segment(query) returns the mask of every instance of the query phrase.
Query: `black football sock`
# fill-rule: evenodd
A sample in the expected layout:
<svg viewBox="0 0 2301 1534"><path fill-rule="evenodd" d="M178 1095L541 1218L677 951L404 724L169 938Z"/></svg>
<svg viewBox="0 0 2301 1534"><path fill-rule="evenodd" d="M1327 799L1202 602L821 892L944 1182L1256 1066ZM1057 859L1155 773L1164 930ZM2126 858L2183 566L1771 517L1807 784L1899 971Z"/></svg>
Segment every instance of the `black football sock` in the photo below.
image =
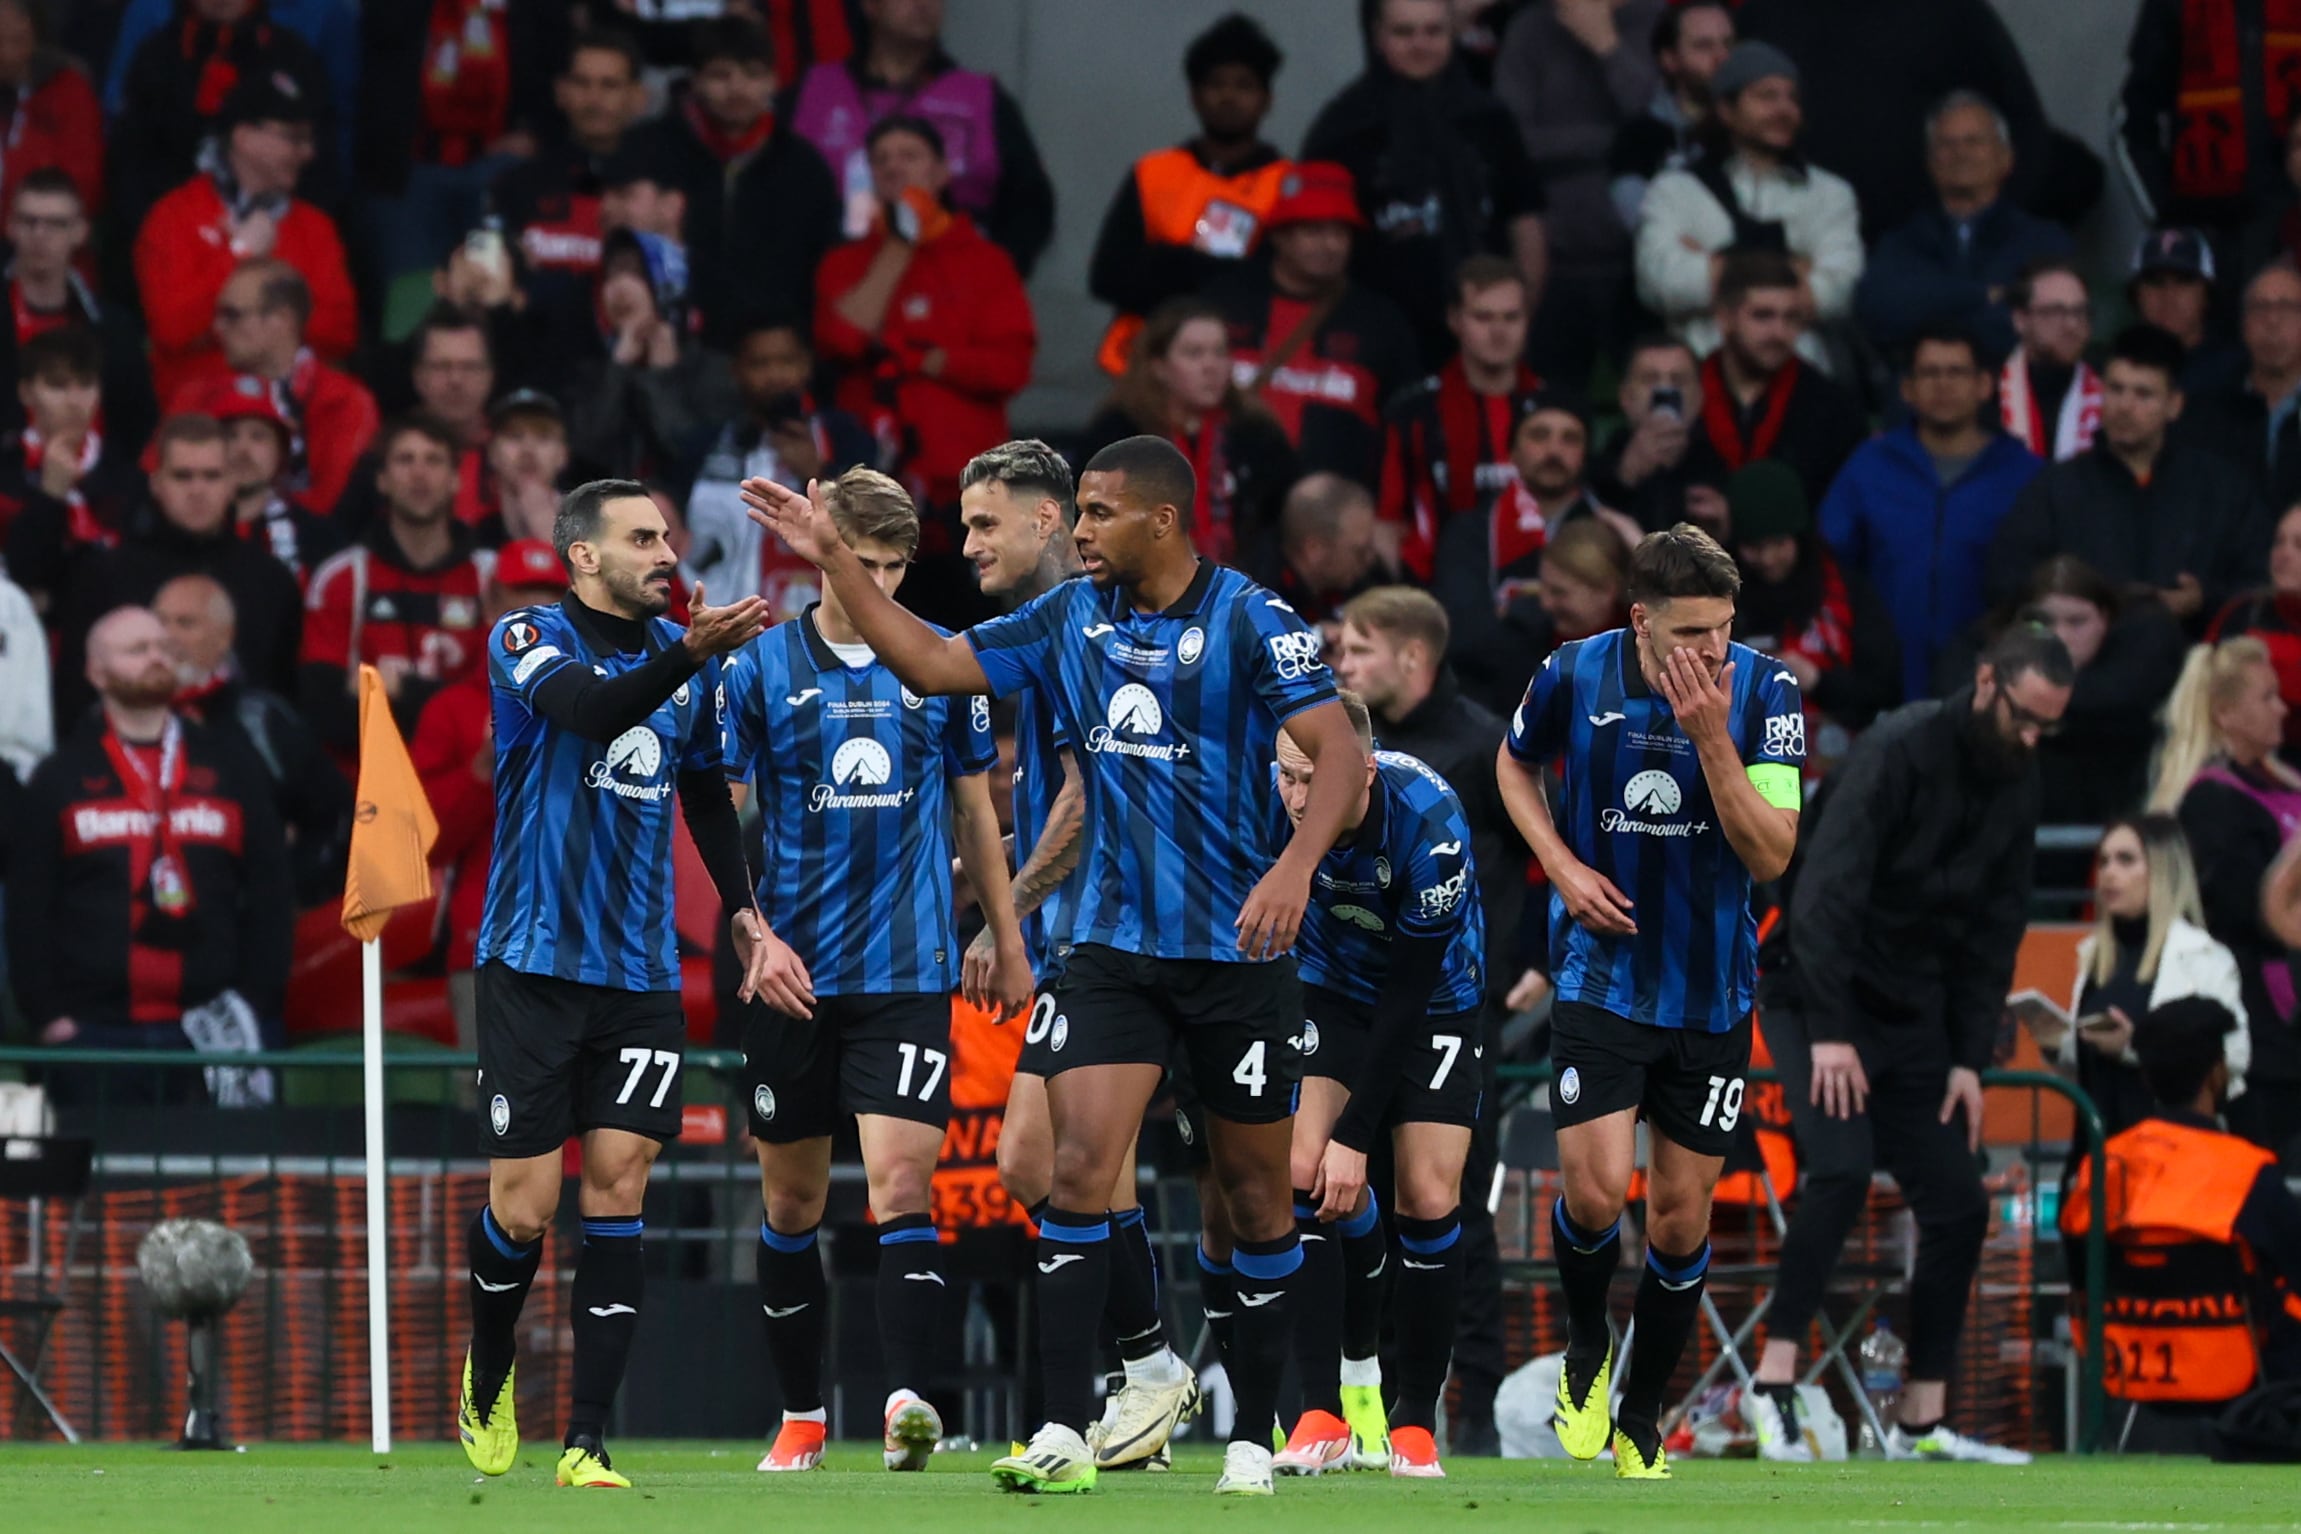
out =
<svg viewBox="0 0 2301 1534"><path fill-rule="evenodd" d="M1236 1379L1235 1343L1236 1293L1236 1273L1231 1263L1212 1258L1201 1245L1197 1252L1200 1280L1201 1309L1216 1349L1217 1358L1227 1374Z"/></svg>
<svg viewBox="0 0 2301 1534"><path fill-rule="evenodd" d="M1049 1206L1039 1224L1036 1291L1043 1389L1047 1420L1081 1433L1098 1418L1092 1386L1097 1373L1096 1332L1107 1301L1111 1265L1109 1220L1106 1213L1085 1214Z"/></svg>
<svg viewBox="0 0 2301 1534"><path fill-rule="evenodd" d="M1292 1351L1297 1370L1303 1412L1320 1410L1340 1416L1340 1368L1345 1287L1344 1255L1337 1227L1319 1222L1315 1202L1305 1191L1297 1190L1293 1198L1301 1260L1289 1287L1289 1302L1294 1310Z"/></svg>
<svg viewBox="0 0 2301 1534"><path fill-rule="evenodd" d="M540 1237L523 1247L512 1241L484 1204L466 1230L472 1324L470 1344L474 1405L483 1413L490 1408L515 1360L517 1323L540 1262L542 1242Z"/></svg>
<svg viewBox="0 0 2301 1534"><path fill-rule="evenodd" d="M880 1254L877 1300L885 1378L890 1393L901 1388L925 1395L933 1374L934 1350L948 1292L938 1231L925 1213L890 1218L878 1227Z"/></svg>
<svg viewBox="0 0 2301 1534"><path fill-rule="evenodd" d="M1632 1318L1636 1341L1624 1383L1618 1415L1642 1424L1658 1424L1665 1394L1692 1332L1698 1314L1711 1252L1706 1240L1691 1254L1671 1254L1649 1245Z"/></svg>
<svg viewBox="0 0 2301 1534"><path fill-rule="evenodd" d="M1339 1337L1341 1356L1351 1360L1370 1360L1378 1357L1388 1263L1388 1238L1374 1191L1368 1188L1365 1208L1334 1226L1339 1239L1343 1279Z"/></svg>
<svg viewBox="0 0 2301 1534"><path fill-rule="evenodd" d="M1420 1220L1400 1216L1397 1222L1401 1256L1398 1277L1398 1378L1395 1400L1388 1414L1390 1425L1436 1430L1436 1405L1447 1379L1463 1289L1464 1257L1459 1216L1452 1213L1438 1220Z"/></svg>
<svg viewBox="0 0 2301 1534"><path fill-rule="evenodd" d="M823 1410L821 1380L827 1324L828 1286L818 1245L816 1226L794 1234L779 1233L763 1220L757 1266L757 1290L763 1314L767 1352L786 1414L803 1415Z"/></svg>
<svg viewBox="0 0 2301 1534"><path fill-rule="evenodd" d="M636 1217L583 1218L583 1238L572 1288L573 1385L567 1442L603 1439L605 1421L623 1377L644 1293L643 1220Z"/></svg>
<svg viewBox="0 0 2301 1534"><path fill-rule="evenodd" d="M1292 1313L1287 1297L1304 1257L1296 1231L1289 1231L1281 1237L1266 1241L1236 1241L1233 1259L1237 1310L1233 1328L1237 1367L1230 1372L1237 1412L1230 1441L1269 1445L1276 1420L1276 1397L1290 1346Z"/></svg>
<svg viewBox="0 0 2301 1534"><path fill-rule="evenodd" d="M1586 1231L1572 1220L1562 1195L1554 1203L1554 1234L1557 1260L1568 1316L1567 1359L1578 1370L1596 1371L1611 1341L1608 1290L1620 1262L1620 1218L1602 1232Z"/></svg>
<svg viewBox="0 0 2301 1534"><path fill-rule="evenodd" d="M1152 1356L1167 1346L1159 1305L1157 1263L1147 1232L1143 1210L1139 1206L1110 1213L1112 1231L1109 1286L1105 1317L1122 1362L1136 1362Z"/></svg>

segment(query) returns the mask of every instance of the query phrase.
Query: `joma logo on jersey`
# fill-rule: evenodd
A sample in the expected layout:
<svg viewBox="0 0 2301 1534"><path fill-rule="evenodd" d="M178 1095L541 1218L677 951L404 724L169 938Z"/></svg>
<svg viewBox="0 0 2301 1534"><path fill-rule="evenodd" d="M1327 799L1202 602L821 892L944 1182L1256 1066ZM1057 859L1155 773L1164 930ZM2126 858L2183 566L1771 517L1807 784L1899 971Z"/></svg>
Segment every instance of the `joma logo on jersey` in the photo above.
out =
<svg viewBox="0 0 2301 1534"><path fill-rule="evenodd" d="M809 810L896 808L908 803L916 790L908 788L871 793L889 783L894 775L891 755L874 737L858 736L843 742L834 753L831 771L832 783L817 783L810 792Z"/></svg>
<svg viewBox="0 0 2301 1534"><path fill-rule="evenodd" d="M1269 636L1267 643L1274 667L1282 680L1295 680L1325 668L1321 656L1322 641L1317 634L1309 632L1291 632Z"/></svg>
<svg viewBox="0 0 2301 1534"><path fill-rule="evenodd" d="M627 730L610 744L604 759L590 765L585 777L586 786L629 799L657 802L671 795L672 784L654 781L662 766L662 740L652 728L642 725Z"/></svg>
<svg viewBox="0 0 2301 1534"><path fill-rule="evenodd" d="M1177 761L1188 757L1191 749L1187 742L1149 742L1122 738L1126 736L1153 736L1163 733L1166 719L1155 693L1140 683L1127 683L1112 694L1106 709L1107 724L1089 730L1086 749L1095 754L1111 753L1150 760Z"/></svg>
<svg viewBox="0 0 2301 1534"><path fill-rule="evenodd" d="M1776 757L1803 757L1806 749L1804 715L1800 713L1770 716L1766 719L1761 750L1764 755Z"/></svg>

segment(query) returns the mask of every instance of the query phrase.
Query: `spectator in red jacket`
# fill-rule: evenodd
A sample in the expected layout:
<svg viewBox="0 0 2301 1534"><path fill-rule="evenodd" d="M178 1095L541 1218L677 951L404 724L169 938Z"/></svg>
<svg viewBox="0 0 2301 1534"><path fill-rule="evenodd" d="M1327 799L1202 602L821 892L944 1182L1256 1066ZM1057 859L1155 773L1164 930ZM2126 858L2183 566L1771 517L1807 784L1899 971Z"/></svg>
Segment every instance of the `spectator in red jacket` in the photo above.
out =
<svg viewBox="0 0 2301 1534"><path fill-rule="evenodd" d="M324 564L309 583L299 696L306 718L346 764L357 764L357 670L362 663L376 665L402 731L412 733L424 701L480 664L485 633L480 600L493 557L476 550L471 532L451 516L456 488L456 439L443 425L411 415L388 425L379 438L382 456L377 482L387 512L363 539Z"/></svg>
<svg viewBox="0 0 2301 1534"><path fill-rule="evenodd" d="M152 346L155 394L170 400L188 380L224 367L214 335L217 301L234 271L244 262L274 258L299 271L310 286L311 306L303 334L321 357L340 361L358 341L357 303L337 228L325 213L292 195L297 177L314 152L314 102L284 76L252 79L235 90L226 112L227 128L205 168L159 201L136 236L135 268Z"/></svg>
<svg viewBox="0 0 2301 1534"><path fill-rule="evenodd" d="M815 320L819 354L842 373L836 402L875 429L891 421L902 435L898 472L924 500L946 508L956 504L960 473L973 454L1008 437L1007 403L1030 379L1037 338L1030 302L1008 254L984 238L970 217L945 205L950 174L941 133L925 119L899 116L883 119L869 134L869 159L881 213L871 234L830 251L817 272Z"/></svg>
<svg viewBox="0 0 2301 1534"><path fill-rule="evenodd" d="M187 381L170 402L170 414L201 409L217 398L219 385L231 393L265 393L291 436L283 483L291 499L320 515L332 510L376 432L379 418L373 395L353 377L321 361L304 342L314 302L311 289L297 269L275 258L247 261L228 278L215 304L214 332L227 373Z"/></svg>
<svg viewBox="0 0 2301 1534"><path fill-rule="evenodd" d="M49 45L44 9L33 0L0 0L0 91L10 98L11 123L4 162L0 162L0 206L10 202L26 174L49 167L69 175L85 206L93 212L102 203L104 163L104 125L99 98L84 69L67 54Z"/></svg>
<svg viewBox="0 0 2301 1534"><path fill-rule="evenodd" d="M475 1044L474 949L482 914L495 825L492 684L484 665L438 691L424 704L409 750L439 826L430 861L443 873L446 890L448 987L460 1049ZM567 572L549 542L520 539L501 549L484 597L484 623L489 632L505 612L557 602L566 591Z"/></svg>
<svg viewBox="0 0 2301 1534"><path fill-rule="evenodd" d="M81 270L92 230L81 191L62 168L43 167L16 178L13 158L0 154L15 189L6 202L8 324L0 325L0 380L16 373L15 354L36 336L63 327L89 331L99 344L105 413L97 425L126 452L147 438L156 420L142 333L127 306L102 306ZM24 418L11 401L0 399L0 434L21 427Z"/></svg>

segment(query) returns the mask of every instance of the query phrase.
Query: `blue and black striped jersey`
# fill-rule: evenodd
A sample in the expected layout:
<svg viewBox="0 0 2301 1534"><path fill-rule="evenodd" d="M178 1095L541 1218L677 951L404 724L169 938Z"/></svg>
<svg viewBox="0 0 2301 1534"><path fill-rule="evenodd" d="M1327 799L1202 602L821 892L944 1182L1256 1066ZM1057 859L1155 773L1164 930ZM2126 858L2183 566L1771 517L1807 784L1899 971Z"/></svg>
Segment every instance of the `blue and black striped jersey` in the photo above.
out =
<svg viewBox="0 0 2301 1534"><path fill-rule="evenodd" d="M492 685L497 825L475 961L499 961L522 972L635 992L679 989L673 869L675 776L684 771L718 771L722 760L717 706L718 662L710 661L645 720L605 744L579 736L535 712L535 690L566 666L587 666L603 679L622 675L683 638L683 629L661 617L646 622L647 651L620 651L586 628L572 594L559 604L515 610L498 621L489 635L487 659Z"/></svg>
<svg viewBox="0 0 2301 1534"><path fill-rule="evenodd" d="M1645 683L1628 630L1615 630L1561 646L1536 674L1512 722L1508 740L1514 757L1536 770L1563 756L1564 801L1557 828L1574 856L1608 879L1633 903L1634 936L1595 935L1571 919L1554 890L1549 925L1554 994L1655 1026L1717 1033L1731 1030L1753 1008L1757 938L1749 903L1753 880L1721 829L1697 753L1664 698ZM1804 708L1792 674L1767 656L1735 643L1729 730L1744 762L1800 767L1805 756Z"/></svg>
<svg viewBox="0 0 2301 1534"><path fill-rule="evenodd" d="M1012 800L1013 864L1018 871L1038 844L1064 780L1059 754L1070 747L1058 724L1056 702L1040 689L1028 688L1016 699L1015 758ZM1021 923L1034 974L1044 978L1050 973L1051 964L1068 945L1068 926L1084 860L1082 831L1081 861Z"/></svg>
<svg viewBox="0 0 2301 1534"><path fill-rule="evenodd" d="M989 770L997 758L987 698L920 698L878 661L848 668L819 633L810 610L770 630L729 658L723 669L726 773L750 782L764 821L766 856L757 896L769 924L806 964L817 996L945 992L957 983L960 965L951 877L950 781Z"/></svg>
<svg viewBox="0 0 2301 1534"><path fill-rule="evenodd" d="M1235 931L1238 911L1279 850L1265 836L1267 772L1281 723L1336 696L1319 640L1285 601L1233 570L1203 560L1192 583L1170 608L1153 614L1135 611L1122 589L1099 590L1085 577L1073 578L1014 612L971 628L967 636L995 693L1042 689L1055 706L1057 727L1072 744L1086 789L1086 840L1068 939L1155 957L1245 962Z"/></svg>
<svg viewBox="0 0 2301 1534"><path fill-rule="evenodd" d="M1377 1004L1390 967L1390 946L1395 936L1448 939L1445 963L1427 1007L1432 1016L1474 1011L1483 1001L1485 926L1467 818L1456 792L1433 769L1412 755L1378 750L1366 816L1349 841L1331 850L1318 866L1296 950L1302 980L1370 1006ZM1274 767L1272 835L1285 836L1292 828L1277 791Z"/></svg>

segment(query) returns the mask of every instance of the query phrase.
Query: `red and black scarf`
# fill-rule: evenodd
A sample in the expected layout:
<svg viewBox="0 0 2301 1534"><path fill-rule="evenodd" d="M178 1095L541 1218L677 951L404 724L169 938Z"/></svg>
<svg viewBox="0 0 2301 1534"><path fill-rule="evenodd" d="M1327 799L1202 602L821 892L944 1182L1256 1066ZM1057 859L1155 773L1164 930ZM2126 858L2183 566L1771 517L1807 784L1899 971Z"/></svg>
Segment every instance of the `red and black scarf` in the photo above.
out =
<svg viewBox="0 0 2301 1534"><path fill-rule="evenodd" d="M762 147L773 133L776 119L771 111L763 114L749 127L739 134L729 134L715 122L691 94L682 106L686 122L704 148L724 167L750 155Z"/></svg>
<svg viewBox="0 0 2301 1534"><path fill-rule="evenodd" d="M1752 462L1770 459L1779 441L1803 366L1794 355L1766 382L1759 422L1746 442L1743 438L1734 397L1725 378L1720 354L1714 353L1701 366L1700 377L1704 395L1703 422L1706 435L1729 470L1737 470Z"/></svg>
<svg viewBox="0 0 2301 1534"><path fill-rule="evenodd" d="M1190 462L1196 477L1196 496L1193 508L1193 537L1202 553L1218 563L1231 563L1235 557L1237 540L1235 486L1227 461L1227 412L1217 409L1203 414L1196 435L1178 429L1171 440Z"/></svg>
<svg viewBox="0 0 2301 1534"><path fill-rule="evenodd" d="M1499 396L1479 394L1472 389L1459 356L1449 361L1440 371L1436 414L1445 464L1444 509L1448 515L1476 509L1481 500L1478 472L1482 465L1510 462L1512 432L1523 401L1543 388L1541 377L1521 364L1511 390Z"/></svg>

